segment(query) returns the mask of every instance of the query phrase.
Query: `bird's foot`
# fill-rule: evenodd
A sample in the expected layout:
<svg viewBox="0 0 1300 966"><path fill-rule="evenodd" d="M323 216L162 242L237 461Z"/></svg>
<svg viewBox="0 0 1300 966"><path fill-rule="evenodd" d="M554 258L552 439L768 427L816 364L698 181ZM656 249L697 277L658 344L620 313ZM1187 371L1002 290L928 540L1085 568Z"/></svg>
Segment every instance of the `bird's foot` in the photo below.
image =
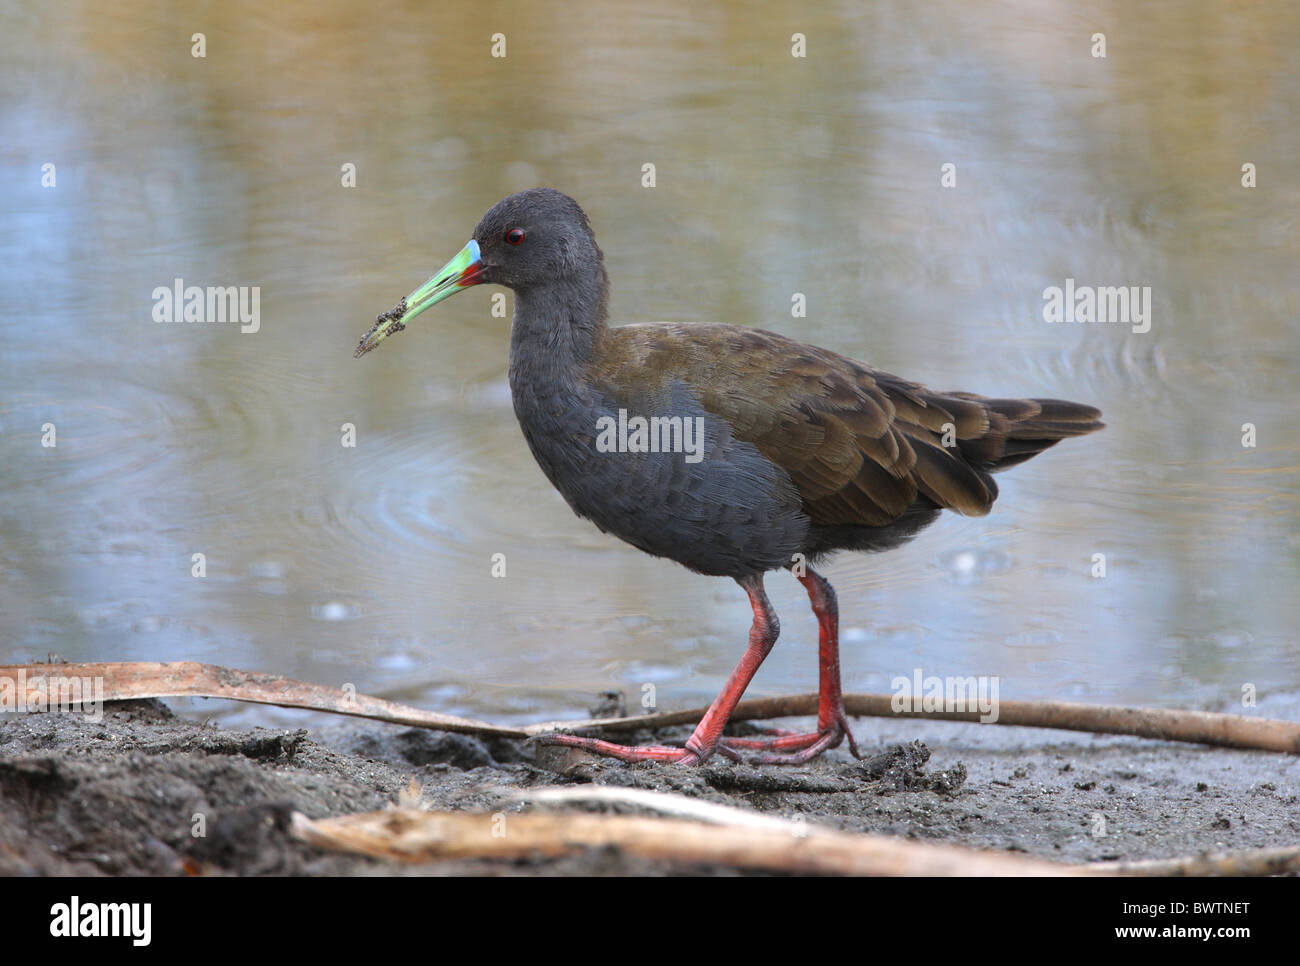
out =
<svg viewBox="0 0 1300 966"><path fill-rule="evenodd" d="M617 759L626 762L655 761L682 764L696 764L708 759L715 751L733 760L740 761L738 753L719 745L709 749L685 747L657 745L631 746L617 744L599 739L556 733L538 736L534 739L538 744L578 748L596 754Z"/></svg>
<svg viewBox="0 0 1300 966"><path fill-rule="evenodd" d="M837 747L847 737L850 753L856 758L861 758L845 716L841 712L829 727L815 732L797 733L773 729L774 737L752 738L737 738L725 737L720 740L721 750L740 751L760 751L760 754L747 756L748 761L755 764L798 764L808 761L825 751Z"/></svg>

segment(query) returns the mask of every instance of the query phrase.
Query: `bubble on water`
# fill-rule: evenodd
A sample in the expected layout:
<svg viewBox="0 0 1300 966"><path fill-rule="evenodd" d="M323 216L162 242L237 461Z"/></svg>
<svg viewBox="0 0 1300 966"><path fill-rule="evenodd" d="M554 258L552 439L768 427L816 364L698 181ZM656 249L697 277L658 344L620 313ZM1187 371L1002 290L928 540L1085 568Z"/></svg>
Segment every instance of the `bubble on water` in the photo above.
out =
<svg viewBox="0 0 1300 966"><path fill-rule="evenodd" d="M1234 649L1252 644L1254 639L1248 631L1220 631L1212 635L1212 640L1220 647L1226 649Z"/></svg>
<svg viewBox="0 0 1300 966"><path fill-rule="evenodd" d="M679 666L640 662L630 662L622 671L620 676L624 681L635 684L657 683L681 679L684 675L684 668Z"/></svg>
<svg viewBox="0 0 1300 966"><path fill-rule="evenodd" d="M372 660L375 666L390 671L408 671L414 669L418 666L417 660L408 652L391 652L375 656Z"/></svg>
<svg viewBox="0 0 1300 966"><path fill-rule="evenodd" d="M447 682L429 686L423 691L432 704L438 705L447 704L456 700L461 700L472 693L470 688L461 683Z"/></svg>
<svg viewBox="0 0 1300 966"><path fill-rule="evenodd" d="M939 560L939 564L946 572L951 581L963 586L977 584L990 575L1004 572L1010 568L1010 558L1004 551L994 548L962 548L943 555Z"/></svg>
<svg viewBox="0 0 1300 966"><path fill-rule="evenodd" d="M339 601L330 601L315 605L311 609L313 617L319 620L330 621L343 621L352 619L360 615L360 610L355 604Z"/></svg>

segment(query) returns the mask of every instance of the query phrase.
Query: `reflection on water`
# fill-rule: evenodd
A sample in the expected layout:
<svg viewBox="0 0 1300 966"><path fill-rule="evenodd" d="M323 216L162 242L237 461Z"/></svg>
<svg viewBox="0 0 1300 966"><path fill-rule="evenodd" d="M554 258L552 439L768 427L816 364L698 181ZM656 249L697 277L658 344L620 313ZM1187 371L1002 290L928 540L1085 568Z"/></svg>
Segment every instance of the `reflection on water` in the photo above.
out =
<svg viewBox="0 0 1300 966"><path fill-rule="evenodd" d="M899 552L838 558L828 571L841 593L848 689L881 690L899 673L1001 674L1003 695L1221 707L1251 682L1263 696L1300 687L1296 400L1300 298L1300 13L1290 7L1107 3L1086 17L1042 5L834 6L790 20L782 5L725 12L669 2L632 15L521 7L503 23L406 7L375 19L353 4L325 3L297 12L253 5L69 12L31 3L0 32L3 216L0 220L0 622L10 659L195 659L265 669L504 720L580 712L593 691L653 684L664 707L708 701L740 653L750 612L737 588L643 556L575 519L532 462L513 419L505 377L508 320L491 314L491 289L461 295L361 362L350 351L367 323L461 247L482 211L508 191L548 183L573 193L592 215L614 284L615 320L715 320L762 324L945 389L1065 397L1100 404L1109 427L1001 477L1003 499L988 519L948 519ZM1045 324L1042 291L1066 280L1152 287L1153 328ZM151 292L179 277L196 286L259 286L262 327L152 322ZM814 625L801 588L780 574L768 581L786 633L753 689L768 693L815 688ZM489 34L507 32L508 57L491 58ZM1107 31L1107 58L1088 55L1096 29ZM808 36L808 58L790 57L792 32ZM791 318L791 293L807 295L807 318ZM191 33L202 29L207 57L191 57ZM1244 163L1256 165L1258 188L1240 185ZM644 163L656 164L657 186L641 187ZM942 164L955 164L955 187L940 187Z"/></svg>

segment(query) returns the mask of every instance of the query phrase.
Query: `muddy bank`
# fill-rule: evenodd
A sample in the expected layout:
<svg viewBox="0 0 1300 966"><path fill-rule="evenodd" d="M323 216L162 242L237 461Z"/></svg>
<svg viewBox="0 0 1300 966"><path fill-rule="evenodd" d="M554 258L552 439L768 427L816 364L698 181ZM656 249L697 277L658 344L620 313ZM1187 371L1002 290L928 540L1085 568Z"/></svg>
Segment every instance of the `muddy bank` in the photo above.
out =
<svg viewBox="0 0 1300 966"><path fill-rule="evenodd" d="M378 809L401 798L428 808L485 812L526 810L518 791L581 781L662 790L846 830L870 832L1019 852L1061 862L1154 858L1300 843L1300 761L1291 756L1127 739L914 721L858 720L854 728L867 759L856 762L841 749L801 768L755 767L720 761L696 768L574 758L510 740L491 741L378 724L342 724L319 729L223 729L175 715L160 701L109 704L100 723L70 714L5 715L0 720L0 874L644 874L730 870L671 868L601 850L549 862L446 862L408 866L317 851L290 838L287 818L295 809L313 818ZM680 743L689 729L669 729L653 738Z"/></svg>

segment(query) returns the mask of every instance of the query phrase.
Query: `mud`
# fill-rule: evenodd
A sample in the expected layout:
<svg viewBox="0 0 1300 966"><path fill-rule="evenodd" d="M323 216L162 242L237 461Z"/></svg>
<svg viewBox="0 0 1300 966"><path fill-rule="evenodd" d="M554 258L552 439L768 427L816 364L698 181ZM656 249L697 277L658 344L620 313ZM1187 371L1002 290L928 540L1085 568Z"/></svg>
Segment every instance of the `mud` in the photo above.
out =
<svg viewBox="0 0 1300 966"><path fill-rule="evenodd" d="M1018 852L1058 861L1153 858L1300 843L1300 761L1291 756L1106 737L915 721L857 720L854 728L866 758L858 762L839 749L804 767L754 766L712 761L702 767L627 765L511 741L494 741L374 724L330 725L320 730L230 730L175 715L159 701L111 703L98 724L73 713L0 716L0 874L171 875L505 874L518 875L732 873L728 869L658 865L600 849L553 861L436 863L408 866L322 852L293 840L286 829L293 810L317 817L379 809L406 796L434 809L513 812L530 807L513 796L521 789L585 782L663 790L835 828ZM673 729L653 736L656 741L681 742L688 731Z"/></svg>

